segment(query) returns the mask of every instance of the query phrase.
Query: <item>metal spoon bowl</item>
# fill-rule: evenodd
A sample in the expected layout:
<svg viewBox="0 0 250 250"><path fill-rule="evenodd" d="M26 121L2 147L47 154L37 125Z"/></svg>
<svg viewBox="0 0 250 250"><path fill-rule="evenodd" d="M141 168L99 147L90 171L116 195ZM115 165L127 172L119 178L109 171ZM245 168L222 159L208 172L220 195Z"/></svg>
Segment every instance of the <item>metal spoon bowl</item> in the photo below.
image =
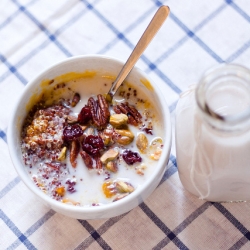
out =
<svg viewBox="0 0 250 250"><path fill-rule="evenodd" d="M157 11L146 29L137 44L126 62L122 68L116 79L113 83L106 97L107 101L111 102L113 97L120 86L132 69L140 57L162 25L168 16L170 11L169 7L167 6L161 6Z"/></svg>

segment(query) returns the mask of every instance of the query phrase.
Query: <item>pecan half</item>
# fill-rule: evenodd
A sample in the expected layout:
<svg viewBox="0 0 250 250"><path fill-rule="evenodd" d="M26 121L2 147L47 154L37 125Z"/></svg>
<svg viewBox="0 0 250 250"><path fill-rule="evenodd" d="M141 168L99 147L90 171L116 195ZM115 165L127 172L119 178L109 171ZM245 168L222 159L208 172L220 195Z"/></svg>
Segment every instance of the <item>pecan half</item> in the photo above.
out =
<svg viewBox="0 0 250 250"><path fill-rule="evenodd" d="M90 155L84 151L81 151L80 154L85 164L88 169L93 169L93 161Z"/></svg>
<svg viewBox="0 0 250 250"><path fill-rule="evenodd" d="M99 157L97 157L95 158L96 162L96 169L100 169L98 170L102 169L102 163Z"/></svg>
<svg viewBox="0 0 250 250"><path fill-rule="evenodd" d="M78 155L80 151L80 142L77 140L75 140L71 142L70 153L70 161L73 168L76 168L77 164L77 161L76 160Z"/></svg>
<svg viewBox="0 0 250 250"><path fill-rule="evenodd" d="M128 123L135 126L138 126L142 121L141 122L142 117L138 110L133 106L128 104L128 102L127 102L114 106L114 109L115 113L120 114L122 113L127 115L128 117Z"/></svg>
<svg viewBox="0 0 250 250"><path fill-rule="evenodd" d="M105 127L108 124L110 115L109 108L108 104L105 98L100 94L98 95L97 96L97 100L96 100L92 97L90 97L88 101L88 105L90 108L92 116L93 121L96 126L101 129Z"/></svg>

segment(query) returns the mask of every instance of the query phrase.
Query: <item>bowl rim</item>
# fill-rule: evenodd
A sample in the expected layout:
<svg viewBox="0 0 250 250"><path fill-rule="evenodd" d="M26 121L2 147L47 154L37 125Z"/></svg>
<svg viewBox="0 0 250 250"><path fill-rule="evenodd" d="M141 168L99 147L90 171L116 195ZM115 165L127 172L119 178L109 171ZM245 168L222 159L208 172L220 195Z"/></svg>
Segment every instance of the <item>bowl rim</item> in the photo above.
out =
<svg viewBox="0 0 250 250"><path fill-rule="evenodd" d="M73 213L77 212L89 214L99 212L103 212L110 209L115 209L125 205L140 196L143 189L147 189L154 181L161 168L167 168L167 163L169 160L172 139L171 122L169 109L166 101L157 83L156 83L143 71L136 66L130 71L135 73L141 75L151 83L153 83L154 90L164 111L163 124L166 124L168 129L165 132L164 145L162 153L157 165L158 169L152 172L151 176L145 180L143 184L128 196L118 201L98 206L73 206L61 203L51 198L36 187L28 175L23 168L23 164L15 152L17 145L15 145L13 136L12 135L16 125L15 124L19 104L22 100L26 92L34 85L40 84L39 78L40 78L51 70L52 70L64 64L79 60L92 59L99 59L110 60L122 67L124 62L116 58L105 56L103 55L90 54L84 55L70 57L55 63L45 69L31 80L27 84L24 88L22 93L21 93L14 106L13 112L10 119L7 130L7 139L10 156L14 166L18 174L27 187L34 193L48 204L51 206L63 211ZM147 196L151 195L151 191Z"/></svg>

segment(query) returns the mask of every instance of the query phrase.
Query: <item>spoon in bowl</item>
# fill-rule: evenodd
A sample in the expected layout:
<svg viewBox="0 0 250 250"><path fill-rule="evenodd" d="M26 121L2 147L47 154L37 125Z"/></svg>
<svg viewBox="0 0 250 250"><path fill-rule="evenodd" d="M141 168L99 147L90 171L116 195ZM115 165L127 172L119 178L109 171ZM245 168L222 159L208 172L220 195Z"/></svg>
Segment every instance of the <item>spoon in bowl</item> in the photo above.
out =
<svg viewBox="0 0 250 250"><path fill-rule="evenodd" d="M113 97L120 86L132 69L146 48L160 28L168 16L170 11L169 7L162 5L157 11L146 29L137 44L126 62L122 68L116 79L113 83L106 97L107 102L111 102L113 98Z"/></svg>

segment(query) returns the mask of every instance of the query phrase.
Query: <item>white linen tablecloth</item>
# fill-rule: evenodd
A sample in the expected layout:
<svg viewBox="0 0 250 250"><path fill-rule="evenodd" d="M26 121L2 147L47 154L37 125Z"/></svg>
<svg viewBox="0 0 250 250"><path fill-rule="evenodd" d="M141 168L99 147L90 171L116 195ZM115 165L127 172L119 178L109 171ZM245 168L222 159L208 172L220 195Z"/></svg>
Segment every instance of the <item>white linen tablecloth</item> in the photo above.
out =
<svg viewBox="0 0 250 250"><path fill-rule="evenodd" d="M250 249L250 203L213 203L200 200L187 192L180 182L176 163L174 138L168 168L159 186L145 202L128 213L114 218L102 220L76 220L56 213L44 205L21 181L14 168L9 155L6 134L11 113L17 99L28 82L47 67L67 57L89 54L101 54L126 60L159 6L164 4L169 6L171 10L170 16L136 65L147 73L155 81L159 83L169 105L171 113L174 137L174 126L175 107L180 93L190 85L197 82L205 70L222 62L235 62L250 68L250 0L211 0L207 1L195 0L81 0L0 0L0 6L0 249L50 249L54 250L73 249L213 249Z"/></svg>

